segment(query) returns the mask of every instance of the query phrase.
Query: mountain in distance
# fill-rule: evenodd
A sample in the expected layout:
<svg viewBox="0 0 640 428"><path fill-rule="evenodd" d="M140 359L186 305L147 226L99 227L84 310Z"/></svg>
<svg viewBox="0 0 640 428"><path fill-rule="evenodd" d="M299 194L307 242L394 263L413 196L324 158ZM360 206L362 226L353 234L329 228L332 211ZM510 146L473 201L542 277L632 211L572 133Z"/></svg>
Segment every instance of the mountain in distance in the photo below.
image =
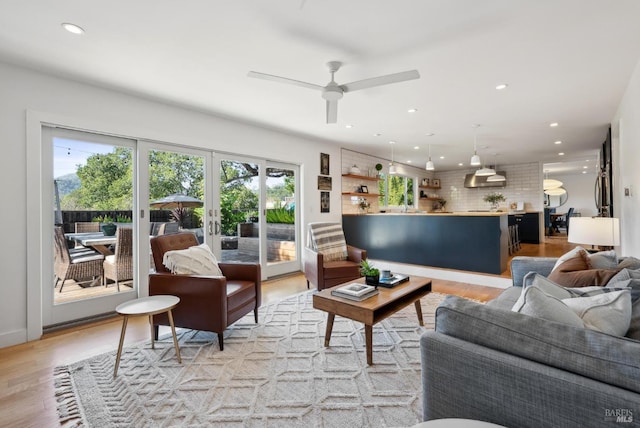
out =
<svg viewBox="0 0 640 428"><path fill-rule="evenodd" d="M58 184L59 197L62 198L75 190L80 187L80 181L78 177L75 173L71 173L58 177L55 179Z"/></svg>

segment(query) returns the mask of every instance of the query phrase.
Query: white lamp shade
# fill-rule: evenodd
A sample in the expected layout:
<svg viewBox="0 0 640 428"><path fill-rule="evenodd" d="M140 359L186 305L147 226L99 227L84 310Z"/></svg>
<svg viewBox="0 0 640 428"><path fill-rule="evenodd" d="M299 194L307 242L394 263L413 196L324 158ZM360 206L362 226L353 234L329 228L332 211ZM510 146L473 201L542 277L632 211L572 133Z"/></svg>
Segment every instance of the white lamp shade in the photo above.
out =
<svg viewBox="0 0 640 428"><path fill-rule="evenodd" d="M471 159L470 164L472 166L479 166L481 165L481 161L479 156L476 154L474 154Z"/></svg>
<svg viewBox="0 0 640 428"><path fill-rule="evenodd" d="M565 194L566 193L567 193L566 189L562 188L554 188L545 190L544 189L544 193L551 196L560 196Z"/></svg>
<svg viewBox="0 0 640 428"><path fill-rule="evenodd" d="M620 238L619 219L608 217L571 217L569 220L569 229L568 242L598 246L616 246L620 245Z"/></svg>
<svg viewBox="0 0 640 428"><path fill-rule="evenodd" d="M491 176L496 174L496 172L494 169L490 168L483 167L475 172L475 175L478 176Z"/></svg>
<svg viewBox="0 0 640 428"><path fill-rule="evenodd" d="M393 165L393 164L389 166L389 174L394 175L397 173L395 165Z"/></svg>
<svg viewBox="0 0 640 428"><path fill-rule="evenodd" d="M426 164L426 170L435 170L435 168L434 164L431 159L430 157Z"/></svg>
<svg viewBox="0 0 640 428"><path fill-rule="evenodd" d="M545 190L558 188L562 186L563 182L553 179L544 179L543 182L543 189Z"/></svg>
<svg viewBox="0 0 640 428"><path fill-rule="evenodd" d="M487 179L487 182L501 182L506 181L506 177L502 175L498 174L496 174L491 176L490 175Z"/></svg>

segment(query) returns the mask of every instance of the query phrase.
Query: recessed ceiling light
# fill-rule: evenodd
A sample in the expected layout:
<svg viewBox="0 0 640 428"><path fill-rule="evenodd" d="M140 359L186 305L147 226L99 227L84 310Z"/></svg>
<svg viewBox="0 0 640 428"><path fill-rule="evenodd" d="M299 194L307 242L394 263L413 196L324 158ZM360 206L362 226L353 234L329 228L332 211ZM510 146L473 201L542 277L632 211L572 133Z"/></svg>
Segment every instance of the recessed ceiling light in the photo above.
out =
<svg viewBox="0 0 640 428"><path fill-rule="evenodd" d="M414 146L414 150L418 150L421 148L418 146Z"/></svg>
<svg viewBox="0 0 640 428"><path fill-rule="evenodd" d="M559 152L558 154L559 156L563 156L566 154L563 152Z"/></svg>
<svg viewBox="0 0 640 428"><path fill-rule="evenodd" d="M352 124L348 124L344 126L349 129L354 127L353 126Z"/></svg>
<svg viewBox="0 0 640 428"><path fill-rule="evenodd" d="M412 161L410 160L405 161L408 163L412 163Z"/></svg>
<svg viewBox="0 0 640 428"><path fill-rule="evenodd" d="M509 86L506 84L500 84L496 86L496 90L502 90L507 88Z"/></svg>
<svg viewBox="0 0 640 428"><path fill-rule="evenodd" d="M588 169L588 166L583 166L583 169Z"/></svg>
<svg viewBox="0 0 640 428"><path fill-rule="evenodd" d="M409 110L408 108L408 113L414 113L418 111L416 108L410 108Z"/></svg>
<svg viewBox="0 0 640 428"><path fill-rule="evenodd" d="M549 126L552 127L557 127L559 124L557 122L553 122L552 124L551 122Z"/></svg>
<svg viewBox="0 0 640 428"><path fill-rule="evenodd" d="M427 133L426 136L431 137L435 135L434 133Z"/></svg>
<svg viewBox="0 0 640 428"><path fill-rule="evenodd" d="M394 144L397 142L393 141L389 141L389 144Z"/></svg>
<svg viewBox="0 0 640 428"><path fill-rule="evenodd" d="M445 156L440 156L440 159L445 159Z"/></svg>
<svg viewBox="0 0 640 428"><path fill-rule="evenodd" d="M458 163L458 166L464 166L464 164L462 163Z"/></svg>
<svg viewBox="0 0 640 428"><path fill-rule="evenodd" d="M379 133L374 133L373 135L374 137L378 137L382 135Z"/></svg>
<svg viewBox="0 0 640 428"><path fill-rule="evenodd" d="M582 171L583 174L586 174L588 172L586 171Z"/></svg>
<svg viewBox="0 0 640 428"><path fill-rule="evenodd" d="M554 142L555 145L559 145L562 144L562 141L559 140Z"/></svg>
<svg viewBox="0 0 640 428"><path fill-rule="evenodd" d="M71 33L79 35L85 33L84 29L74 24L70 23L62 23L61 26L66 30Z"/></svg>

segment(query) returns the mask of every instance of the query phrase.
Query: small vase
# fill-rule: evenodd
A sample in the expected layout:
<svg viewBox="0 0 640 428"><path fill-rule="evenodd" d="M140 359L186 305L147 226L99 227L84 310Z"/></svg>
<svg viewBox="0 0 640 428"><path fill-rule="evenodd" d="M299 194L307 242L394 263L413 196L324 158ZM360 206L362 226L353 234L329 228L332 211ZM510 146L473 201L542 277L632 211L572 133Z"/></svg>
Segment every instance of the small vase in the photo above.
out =
<svg viewBox="0 0 640 428"><path fill-rule="evenodd" d="M499 211L498 210L498 203L492 203L491 206L490 211L495 212Z"/></svg>
<svg viewBox="0 0 640 428"><path fill-rule="evenodd" d="M103 224L102 226L101 224L101 229L105 237L106 236L114 236L116 232L117 226L118 225L112 224Z"/></svg>

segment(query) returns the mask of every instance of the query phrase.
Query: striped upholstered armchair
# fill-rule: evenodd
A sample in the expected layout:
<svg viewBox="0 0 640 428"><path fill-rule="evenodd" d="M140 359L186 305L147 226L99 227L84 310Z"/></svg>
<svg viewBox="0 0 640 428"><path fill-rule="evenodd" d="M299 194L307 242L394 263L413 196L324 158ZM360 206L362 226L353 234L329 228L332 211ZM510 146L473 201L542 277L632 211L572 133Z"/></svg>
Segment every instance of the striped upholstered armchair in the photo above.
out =
<svg viewBox="0 0 640 428"><path fill-rule="evenodd" d="M341 224L337 223L309 223L307 245L304 251L304 271L308 288L313 284L320 290L334 286L361 277L359 266L360 262L367 257L366 251L346 244Z"/></svg>

